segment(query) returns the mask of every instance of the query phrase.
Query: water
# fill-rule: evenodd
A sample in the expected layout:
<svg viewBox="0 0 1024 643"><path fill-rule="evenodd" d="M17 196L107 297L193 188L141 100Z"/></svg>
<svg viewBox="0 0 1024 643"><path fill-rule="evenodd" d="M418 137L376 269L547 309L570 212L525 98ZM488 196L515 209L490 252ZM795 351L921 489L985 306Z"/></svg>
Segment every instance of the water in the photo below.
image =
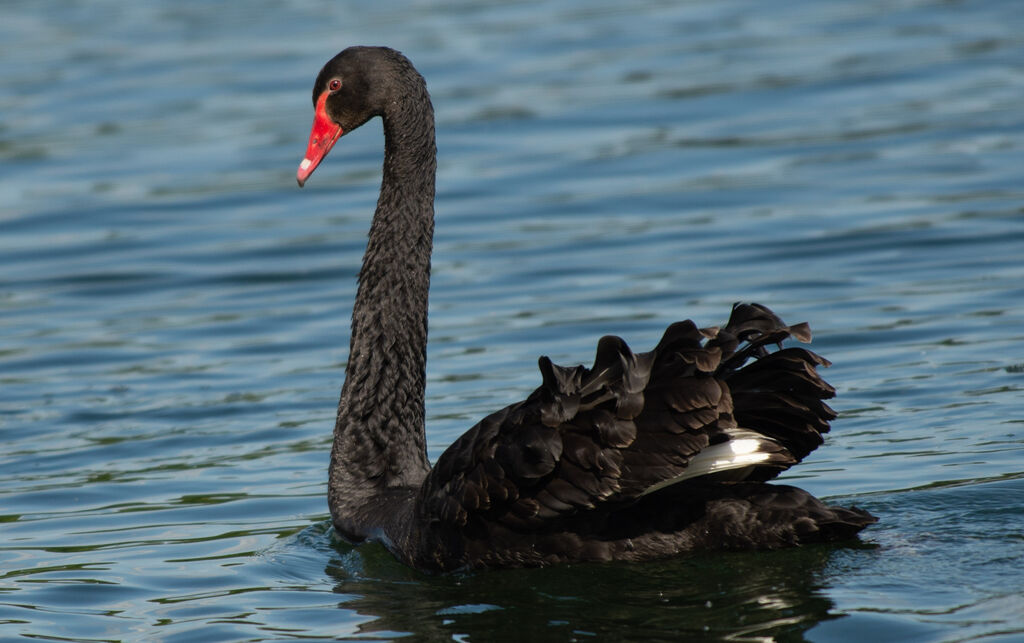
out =
<svg viewBox="0 0 1024 643"><path fill-rule="evenodd" d="M1017 2L655 2L446 3L425 0L397 10L388 2L135 2L5 2L0 42L0 638L60 640L282 640L298 638L509 640L1024 640L1024 348L1024 21ZM428 578L398 565L380 547L351 548L333 541L326 516L325 471L357 270L378 186L382 139L376 122L344 139L302 192L293 183L312 117L309 90L319 66L345 44L387 43L408 53L426 76L436 104L440 156L428 392L428 442L432 459L478 418L523 396L538 384L537 354L565 363L588 362L598 336L615 332L645 350L675 318L720 324L733 300L757 300L815 329L815 348L831 359L840 416L826 445L785 477L817 494L865 507L882 518L859 546L689 558L639 565L590 565Z"/></svg>

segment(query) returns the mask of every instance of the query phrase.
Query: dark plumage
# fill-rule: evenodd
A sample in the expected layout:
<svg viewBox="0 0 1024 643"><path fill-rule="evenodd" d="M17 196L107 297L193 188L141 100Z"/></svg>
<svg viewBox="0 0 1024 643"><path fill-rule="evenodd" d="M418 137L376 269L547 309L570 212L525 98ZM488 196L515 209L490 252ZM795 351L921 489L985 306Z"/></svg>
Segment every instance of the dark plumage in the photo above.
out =
<svg viewBox="0 0 1024 643"><path fill-rule="evenodd" d="M593 367L560 367L541 357L542 384L527 399L488 416L452 444L431 469L425 450L424 405L428 288L433 225L435 154L433 111L424 81L404 56L388 48L355 47L341 52L322 69L312 92L316 113L310 144L297 176L302 185L340 136L377 115L384 119L385 155L381 192L370 232L353 313L350 354L337 415L329 476L329 505L336 532L352 542L379 540L405 563L428 570L547 565L567 561L643 560L696 550L772 548L851 538L876 519L863 510L828 506L798 488L764 483L814 451L835 415L824 401L835 393L816 371L829 363L806 348L780 348L784 339L811 340L807 325L787 326L763 305L737 304L724 328L701 329L688 320L671 325L651 353L633 353L619 337L601 338Z"/></svg>

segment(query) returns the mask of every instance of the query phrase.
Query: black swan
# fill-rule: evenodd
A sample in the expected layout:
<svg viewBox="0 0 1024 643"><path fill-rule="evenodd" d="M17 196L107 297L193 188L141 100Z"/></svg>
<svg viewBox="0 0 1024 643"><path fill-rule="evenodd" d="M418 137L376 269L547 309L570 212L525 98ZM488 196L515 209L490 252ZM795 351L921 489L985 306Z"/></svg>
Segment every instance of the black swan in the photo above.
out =
<svg viewBox="0 0 1024 643"><path fill-rule="evenodd" d="M296 174L301 187L340 137L378 115L383 119L385 146L382 183L359 278L351 325L350 351L338 408L329 471L328 503L336 532L350 542L380 541L403 563L428 571L537 566L566 562L650 559L699 550L768 549L851 538L877 518L860 509L828 506L801 489L765 483L819 446L835 414L823 401L835 393L815 370L830 363L805 348L780 346L783 339L811 340L807 324L788 326L762 305L737 303L723 328L698 328L691 320L672 324L652 352L634 354L620 337L600 339L593 367L562 367L540 357L541 385L527 399L488 416L453 443L431 469L425 449L424 406L428 292L434 218L436 154L433 110L424 79L400 52L380 47L352 47L335 56L320 71L312 92L315 116L308 148Z"/></svg>

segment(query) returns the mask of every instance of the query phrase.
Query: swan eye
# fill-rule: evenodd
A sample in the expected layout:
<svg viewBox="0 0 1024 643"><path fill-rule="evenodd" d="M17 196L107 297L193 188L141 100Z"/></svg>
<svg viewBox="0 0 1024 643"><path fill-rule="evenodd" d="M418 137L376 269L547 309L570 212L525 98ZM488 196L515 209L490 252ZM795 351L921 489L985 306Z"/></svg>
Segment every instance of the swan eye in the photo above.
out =
<svg viewBox="0 0 1024 643"><path fill-rule="evenodd" d="M342 84L340 79L335 78L329 81L328 85L328 89L332 92L336 92L341 88Z"/></svg>

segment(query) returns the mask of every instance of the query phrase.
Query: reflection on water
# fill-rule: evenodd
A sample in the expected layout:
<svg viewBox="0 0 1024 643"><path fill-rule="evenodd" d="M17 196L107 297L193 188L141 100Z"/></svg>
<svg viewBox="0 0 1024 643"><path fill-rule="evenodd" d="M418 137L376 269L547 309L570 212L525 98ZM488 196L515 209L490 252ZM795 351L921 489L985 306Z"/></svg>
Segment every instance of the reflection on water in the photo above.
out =
<svg viewBox="0 0 1024 643"><path fill-rule="evenodd" d="M632 640L657 640L670 634L682 640L707 638L744 641L799 640L801 634L821 621L837 617L829 612L833 606L822 590L819 578L832 556L832 550L816 547L767 555L732 554L632 565L580 565L538 570L514 570L462 576L423 577L397 565L385 551L364 551L357 557L344 553L327 567L327 573L336 580L335 592L347 596L340 606L367 618L358 628L359 635L385 637L403 632L416 632L435 639L511 641L556 639L562 640L619 637L626 631Z"/></svg>
<svg viewBox="0 0 1024 643"><path fill-rule="evenodd" d="M285 638L557 639L938 640L1024 636L1021 528L1024 248L1024 41L1018 1L874 3L800 0L788 3L573 0L527 4L420 1L398 12L388 3L263 0L246 3L15 0L4 3L0 32L0 636L71 640L279 640ZM428 374L428 445L432 459L479 418L520 398L538 384L537 355L565 364L590 362L597 337L615 332L639 350L654 345L669 322L688 316L703 325L721 323L734 300L763 301L791 322L810 321L842 414L825 446L788 475L802 488L878 514L866 546L428 578L400 567L379 548L336 545L326 525L325 482L332 418L341 381L355 278L379 184L381 129L374 123L346 137L303 192L293 182L311 120L310 87L322 62L346 44L388 44L407 52L427 77L438 115L439 174Z"/></svg>

